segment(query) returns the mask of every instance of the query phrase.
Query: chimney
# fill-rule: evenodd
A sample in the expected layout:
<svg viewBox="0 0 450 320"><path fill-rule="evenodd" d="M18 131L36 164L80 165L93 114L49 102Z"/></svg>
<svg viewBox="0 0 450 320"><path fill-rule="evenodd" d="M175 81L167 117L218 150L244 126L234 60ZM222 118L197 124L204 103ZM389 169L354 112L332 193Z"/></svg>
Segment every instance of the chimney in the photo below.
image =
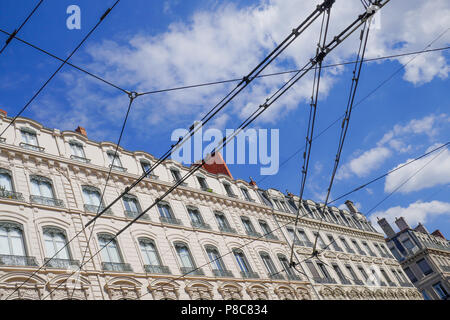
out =
<svg viewBox="0 0 450 320"><path fill-rule="evenodd" d="M380 219L379 218L377 222L382 229L388 238L390 238L394 237L396 233L394 231L387 220L384 218Z"/></svg>
<svg viewBox="0 0 450 320"><path fill-rule="evenodd" d="M415 229L413 230L424 233L425 234L429 234L428 230L427 230L423 224L419 222L419 223Z"/></svg>
<svg viewBox="0 0 450 320"><path fill-rule="evenodd" d="M255 181L254 181L252 177L248 177L250 178L250 180L249 184L253 186L257 187L257 185Z"/></svg>
<svg viewBox="0 0 450 320"><path fill-rule="evenodd" d="M5 110L1 109L0 110L0 115L4 117L6 117L7 116L7 112Z"/></svg>
<svg viewBox="0 0 450 320"><path fill-rule="evenodd" d="M405 230L410 228L410 226L409 226L404 218L405 217L399 217L401 218L396 218L395 222L398 227L400 230L401 231Z"/></svg>
<svg viewBox="0 0 450 320"><path fill-rule="evenodd" d="M345 203L350 212L356 214L354 213L358 213L358 210L352 201L348 200Z"/></svg>
<svg viewBox="0 0 450 320"><path fill-rule="evenodd" d="M220 152L216 152L216 153L208 158L203 166L204 169L209 172L213 174L224 174L234 179L225 162Z"/></svg>
<svg viewBox="0 0 450 320"><path fill-rule="evenodd" d="M434 236L440 237L446 240L446 239L442 233L441 233L439 229L435 230L434 232L430 233Z"/></svg>
<svg viewBox="0 0 450 320"><path fill-rule="evenodd" d="M86 137L87 137L87 135L86 131L84 127L78 126L75 130L75 132L77 132L81 134Z"/></svg>

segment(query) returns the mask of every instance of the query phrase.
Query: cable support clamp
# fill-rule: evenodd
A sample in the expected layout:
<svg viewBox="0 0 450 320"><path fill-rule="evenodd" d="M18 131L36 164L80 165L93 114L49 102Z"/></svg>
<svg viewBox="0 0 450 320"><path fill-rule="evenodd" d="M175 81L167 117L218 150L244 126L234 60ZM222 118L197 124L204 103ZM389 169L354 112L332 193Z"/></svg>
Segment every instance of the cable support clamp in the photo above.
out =
<svg viewBox="0 0 450 320"><path fill-rule="evenodd" d="M101 21L110 13L111 9L112 8L108 8L105 12L100 18L100 22Z"/></svg>
<svg viewBox="0 0 450 320"><path fill-rule="evenodd" d="M6 44L10 44L9 43L16 35L18 31L17 30L16 28L13 32L8 38L5 42Z"/></svg>
<svg viewBox="0 0 450 320"><path fill-rule="evenodd" d="M130 92L128 92L128 98L129 96L130 100L133 100L139 96L141 94L136 93L138 92L132 91Z"/></svg>

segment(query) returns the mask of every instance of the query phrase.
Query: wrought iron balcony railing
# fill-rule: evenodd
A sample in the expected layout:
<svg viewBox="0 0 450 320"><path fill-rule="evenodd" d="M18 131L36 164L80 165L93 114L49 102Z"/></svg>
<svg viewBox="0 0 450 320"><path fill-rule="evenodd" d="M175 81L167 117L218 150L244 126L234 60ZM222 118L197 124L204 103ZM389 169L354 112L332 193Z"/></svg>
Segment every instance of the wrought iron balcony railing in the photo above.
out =
<svg viewBox="0 0 450 320"><path fill-rule="evenodd" d="M141 212L140 212L125 210L125 213L128 218L132 218L133 219L137 217ZM148 214L144 214L138 219L146 220L150 220L150 218Z"/></svg>
<svg viewBox="0 0 450 320"><path fill-rule="evenodd" d="M209 224L202 222L197 222L191 221L192 228L193 227L199 229L211 230L211 226Z"/></svg>
<svg viewBox="0 0 450 320"><path fill-rule="evenodd" d="M364 285L364 282L362 280L358 279L354 279L353 282L357 285Z"/></svg>
<svg viewBox="0 0 450 320"><path fill-rule="evenodd" d="M77 267L81 266L78 260L65 259L61 259L53 258L54 259L49 258L45 258L44 262L45 262L47 268L64 269L68 269L73 266Z"/></svg>
<svg viewBox="0 0 450 320"><path fill-rule="evenodd" d="M450 266L446 266L442 265L441 267L444 272L450 272Z"/></svg>
<svg viewBox="0 0 450 320"><path fill-rule="evenodd" d="M428 242L424 242L423 245L428 248L435 249L437 249L446 251L450 251L450 247L440 244Z"/></svg>
<svg viewBox="0 0 450 320"><path fill-rule="evenodd" d="M341 283L345 285L351 285L352 284L351 281L345 278L344 279L340 279Z"/></svg>
<svg viewBox="0 0 450 320"><path fill-rule="evenodd" d="M282 274L278 273L276 274L270 274L268 275L270 279L277 280L285 280L285 279Z"/></svg>
<svg viewBox="0 0 450 320"><path fill-rule="evenodd" d="M158 274L171 274L170 270L168 266L156 265L144 265L144 269L147 273Z"/></svg>
<svg viewBox="0 0 450 320"><path fill-rule="evenodd" d="M23 142L22 141L19 145L20 147L31 150L35 151L44 152L45 148L43 147L42 147L35 145L30 144Z"/></svg>
<svg viewBox="0 0 450 320"><path fill-rule="evenodd" d="M189 186L188 185L186 182L182 182L178 185L185 187ZM179 181L173 180L172 183L174 184L178 182Z"/></svg>
<svg viewBox="0 0 450 320"><path fill-rule="evenodd" d="M358 253L361 255L366 255L366 254L363 250L359 249L358 248Z"/></svg>
<svg viewBox="0 0 450 320"><path fill-rule="evenodd" d="M356 252L354 250L350 248L346 248L346 251L349 253L353 254Z"/></svg>
<svg viewBox="0 0 450 320"><path fill-rule="evenodd" d="M405 282L401 282L400 285L402 287L413 287L415 286L411 283Z"/></svg>
<svg viewBox="0 0 450 320"><path fill-rule="evenodd" d="M86 212L95 213L100 213L104 208L103 204L99 209L99 207L100 206L88 204L84 204L84 208ZM113 215L113 213L111 209L109 207L105 212L104 214L111 215Z"/></svg>
<svg viewBox="0 0 450 320"><path fill-rule="evenodd" d="M313 277L315 278L313 278L315 282L323 284L336 284L336 280L335 280L331 278Z"/></svg>
<svg viewBox="0 0 450 320"><path fill-rule="evenodd" d="M369 252L370 256L374 257L378 257L377 256L374 252L370 251Z"/></svg>
<svg viewBox="0 0 450 320"><path fill-rule="evenodd" d="M387 286L387 285L384 281L380 281L380 286Z"/></svg>
<svg viewBox="0 0 450 320"><path fill-rule="evenodd" d="M237 233L235 229L227 226L220 226L219 224L219 230L222 232L235 234Z"/></svg>
<svg viewBox="0 0 450 320"><path fill-rule="evenodd" d="M183 275L194 275L203 276L205 275L202 269L201 268L189 267L180 267L180 270Z"/></svg>
<svg viewBox="0 0 450 320"><path fill-rule="evenodd" d="M242 277L242 278L251 279L258 279L260 278L258 273L251 271L246 272L242 271L240 272Z"/></svg>
<svg viewBox="0 0 450 320"><path fill-rule="evenodd" d="M120 166L110 164L109 167L113 170L119 171L122 172L127 172L127 168Z"/></svg>
<svg viewBox="0 0 450 320"><path fill-rule="evenodd" d="M64 203L63 201L59 199L46 197L35 195L30 195L30 202L33 203L39 204L56 207L64 207Z"/></svg>
<svg viewBox="0 0 450 320"><path fill-rule="evenodd" d="M388 285L392 287L396 287L397 286L394 282L390 281L389 280Z"/></svg>
<svg viewBox="0 0 450 320"><path fill-rule="evenodd" d="M102 264L102 268L104 271L123 272L133 272L131 265L127 263L121 263L107 262L103 262Z"/></svg>
<svg viewBox="0 0 450 320"><path fill-rule="evenodd" d="M23 197L22 193L12 191L4 190L0 189L0 198L9 199L13 200L24 201L24 197Z"/></svg>
<svg viewBox="0 0 450 320"><path fill-rule="evenodd" d="M301 279L298 275L293 273L291 274L287 273L287 276L288 280L298 281L302 280Z"/></svg>
<svg viewBox="0 0 450 320"><path fill-rule="evenodd" d="M75 155L71 155L70 157L71 159L85 163L90 163L91 161L91 160L84 157L80 157Z"/></svg>
<svg viewBox="0 0 450 320"><path fill-rule="evenodd" d="M164 223L176 225L182 225L182 224L181 220L171 217L170 218L168 217L164 217L160 216L159 218L162 223Z"/></svg>
<svg viewBox="0 0 450 320"><path fill-rule="evenodd" d="M260 233L253 230L246 230L247 235L250 236L260 238L261 236L261 234Z"/></svg>
<svg viewBox="0 0 450 320"><path fill-rule="evenodd" d="M214 276L219 277L234 278L234 277L233 273L229 270L226 270L212 269L212 272Z"/></svg>
<svg viewBox="0 0 450 320"><path fill-rule="evenodd" d="M0 255L0 265L11 266L38 266L37 262L35 257L27 256L7 255Z"/></svg>
<svg viewBox="0 0 450 320"><path fill-rule="evenodd" d="M266 239L273 240L279 240L277 236L272 233L266 233L268 234L264 234L264 236Z"/></svg>
<svg viewBox="0 0 450 320"><path fill-rule="evenodd" d="M334 251L343 252L343 249L342 248L338 246L334 246L333 249Z"/></svg>

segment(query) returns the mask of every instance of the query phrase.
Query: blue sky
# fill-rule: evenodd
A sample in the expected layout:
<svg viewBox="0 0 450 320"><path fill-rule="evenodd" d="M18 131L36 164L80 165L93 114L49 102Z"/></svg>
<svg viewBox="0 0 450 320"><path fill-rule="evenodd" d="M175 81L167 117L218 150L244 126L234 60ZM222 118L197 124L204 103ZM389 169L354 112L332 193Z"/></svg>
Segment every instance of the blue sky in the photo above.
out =
<svg viewBox="0 0 450 320"><path fill-rule="evenodd" d="M155 1L133 0L120 3L70 61L129 90L144 91L225 79L242 77L313 10L318 1ZM361 100L402 66L406 67L378 90L356 107L352 117L339 171L332 192L332 199L424 153L434 146L448 142L450 137L449 62L448 51L421 55L409 62L412 56L370 63L364 66L356 101ZM116 141L129 99L122 93L66 65L23 115L41 121L46 126L69 130L84 125L91 139ZM129 150L144 150L156 156L162 155L171 143L170 136L174 129L188 127L215 104L232 88L232 83L141 97L135 101L122 145ZM428 2L413 0L407 8L402 1L391 2L379 14L378 27L370 33L367 56L374 57L423 49L441 35L431 48L447 46L450 41L450 31L443 34L449 27L450 4L444 0ZM372 212L371 218L385 216L391 221L397 216L404 215L413 227L422 220L431 232L438 228L446 235L450 234L450 152L445 150L402 188ZM113 1L46 0L20 33L20 37L64 58L69 54ZM0 57L0 107L13 116L58 67L59 62L14 40ZM280 129L280 164L304 145L311 87L311 77L307 76L252 127L263 129ZM352 66L326 69L322 80L316 127L317 134L344 113L350 85ZM335 125L313 143L310 169L304 197L319 201L323 199L329 180L337 147L340 125ZM257 80L220 114L210 126L218 129L235 128L249 113L286 80L287 75ZM234 177L247 180L250 175L263 188L273 187L282 191L299 192L302 160L299 153L279 169L278 175L260 177L260 165L229 165ZM364 214L432 158L427 158L350 196ZM301 67L314 54L319 23L315 23L266 72L278 71ZM0 4L0 28L10 32L19 26L37 1L4 0ZM330 36L334 35L351 22L363 9L360 0L337 1L331 15ZM359 38L356 33L325 59L324 64L354 60ZM66 25L66 8L74 3L81 8L81 30L67 30Z"/></svg>

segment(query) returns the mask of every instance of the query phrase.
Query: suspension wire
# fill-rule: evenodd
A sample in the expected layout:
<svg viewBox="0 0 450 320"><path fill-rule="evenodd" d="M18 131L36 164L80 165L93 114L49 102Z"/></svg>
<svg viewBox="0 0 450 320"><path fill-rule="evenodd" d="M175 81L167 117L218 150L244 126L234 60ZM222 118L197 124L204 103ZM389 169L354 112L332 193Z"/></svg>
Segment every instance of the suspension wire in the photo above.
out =
<svg viewBox="0 0 450 320"><path fill-rule="evenodd" d="M35 99L47 85L56 75L62 68L66 63L84 43L102 22L104 19L110 12L121 0L117 0L110 8L108 8L105 12L100 18L96 24L88 33L76 47L63 62L50 77L40 88L28 101L17 114L12 120L0 134L0 138L5 132L16 120L28 107Z"/></svg>
<svg viewBox="0 0 450 320"><path fill-rule="evenodd" d="M298 81L327 55L361 26L367 18L371 17L376 12L366 12L361 15L329 43L315 58L310 60L308 69L304 72L294 76L279 89L263 104L238 127L238 129L229 136L224 138L222 142L211 152L210 157L214 157L215 153L223 149L230 140L231 140L255 120L285 93ZM149 207L140 213L131 221L116 233L114 237L110 238L108 242L103 246L87 260L83 263L85 264L90 261L121 234L145 214L151 209L165 198L188 178L191 176L205 164L206 164L209 158L204 158L201 162L193 165L190 171L186 174L172 186L161 196L156 199ZM64 280L59 283L47 296L52 294L52 292L60 287L66 281ZM386 5L391 0L385 0L383 4L381 0L379 2L380 8ZM181 276L182 277L199 269L198 267ZM84 265L80 265L79 269Z"/></svg>
<svg viewBox="0 0 450 320"><path fill-rule="evenodd" d="M320 60L318 69L315 69L313 81L311 100L310 107L305 146L305 151L303 154L303 158L302 175L299 195L300 203L302 199L307 177L312 146L312 140L314 133L315 121L316 117L321 75L322 69L322 60ZM320 32L316 55L317 55L322 51L326 44L326 39L328 31L330 16L330 10L327 10L326 25L325 25L325 14L323 15L322 28ZM294 247L295 240L292 243L289 264L295 267L295 262L293 261ZM295 229L297 226L298 219L295 220ZM299 216L300 206L297 212L297 217ZM325 29L323 33L324 24Z"/></svg>
<svg viewBox="0 0 450 320"><path fill-rule="evenodd" d="M363 63L359 62L355 64L355 68L353 72L353 75L351 87L350 94L344 119L341 128L340 138L338 146L338 150L335 159L334 166L331 177L329 185L324 203L322 207L321 218L318 229L313 248L313 252L316 251L317 243L320 231L322 226L324 215L325 210L327 210L327 206L334 180L339 164L348 130L349 125L354 102L361 74L362 67ZM361 33L360 40L360 45L358 55L363 62L365 54L370 31L370 24L371 20L367 20L365 24Z"/></svg>
<svg viewBox="0 0 450 320"><path fill-rule="evenodd" d="M5 42L4 46L0 49L0 54L3 53L3 52L12 40L16 35L28 21L42 3L43 1L44 0L40 0L27 17L22 23L19 27L19 28L14 30L9 36Z"/></svg>
<svg viewBox="0 0 450 320"><path fill-rule="evenodd" d="M76 52L92 33L100 24L113 8L121 1L117 0L112 7L108 8L103 15L102 15L97 23L83 39L79 44L72 52L68 57L64 63L60 65L60 66L50 78L44 85L33 97L26 105L19 114L15 116L13 120L7 126L2 133L3 134L8 128L20 115L31 102L39 93L50 81L62 67L71 56ZM5 299L7 299L11 296L39 271L49 263L53 259L76 238L83 232L85 228L83 228L58 251L55 254L36 270L32 273L33 274L13 290L13 292L8 295ZM106 182L105 189L110 175L111 167L108 174L108 178Z"/></svg>
<svg viewBox="0 0 450 320"><path fill-rule="evenodd" d="M117 153L118 155L118 149L121 143L122 138L128 118L131 108L133 101L137 97L137 93L131 93L129 96L129 102L127 110L122 126L116 146L114 153L113 159L109 169L105 184L99 203L97 210L97 214L98 214L102 206L104 198L108 184L111 174L112 169L115 163L116 158L118 158ZM85 260L86 256L93 234L94 229L95 227L96 221L94 221L93 225L92 225L86 246L83 255L81 264L83 264ZM71 300L75 291L75 285L72 291ZM78 282L79 277L80 273L77 273L77 277L76 282ZM82 271L81 267L79 271Z"/></svg>
<svg viewBox="0 0 450 320"><path fill-rule="evenodd" d="M139 95L146 95L176 91L202 87L229 83L242 81L242 78L233 78L235 79L220 80L189 85L154 90L141 93ZM408 52L384 56L372 58L365 58L364 63L390 59L413 55L443 51L450 49L450 46L431 49ZM66 65L70 66L110 86L127 94L130 92L111 82L95 74L68 61ZM15 39L53 58L63 62L64 60L54 54L35 45L16 36L14 36ZM289 70L271 73L261 74L254 77L255 79L295 73L299 71L305 71L303 70L296 69L292 70ZM349 61L345 62L331 64L322 65L322 69L348 65L353 65L357 61ZM12 34L0 28L0 32L5 34L11 36Z"/></svg>

